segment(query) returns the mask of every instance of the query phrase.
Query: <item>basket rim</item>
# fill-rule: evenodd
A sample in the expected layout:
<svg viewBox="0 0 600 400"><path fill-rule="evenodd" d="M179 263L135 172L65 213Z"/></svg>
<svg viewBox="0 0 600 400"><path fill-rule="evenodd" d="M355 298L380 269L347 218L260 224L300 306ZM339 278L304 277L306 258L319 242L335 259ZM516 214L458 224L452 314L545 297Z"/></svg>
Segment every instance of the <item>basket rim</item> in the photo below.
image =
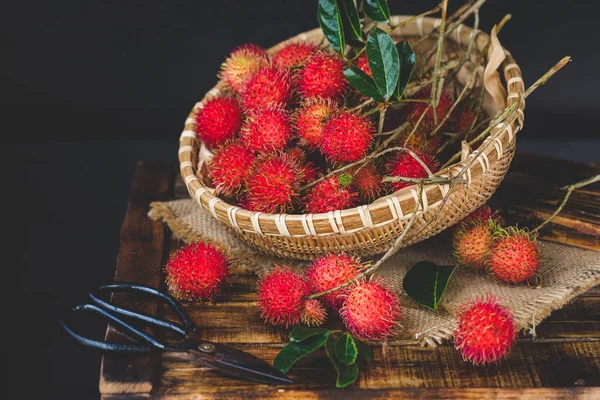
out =
<svg viewBox="0 0 600 400"><path fill-rule="evenodd" d="M190 194L202 207L216 218L233 228L256 234L289 237L324 236L336 234L351 234L409 218L421 203L415 184L375 200L371 203L351 208L323 213L289 214L276 214L250 211L229 203L213 194L214 189L204 185L197 175L199 169L197 163L200 154L200 159L211 153L202 142L197 139L194 128L194 117L205 102L218 95L225 84L220 80L193 108L185 122L184 129L180 137L179 158L181 175ZM520 100L516 109L517 113L496 126L487 137L486 141L502 129L493 146L488 146L482 153L475 150L461 160L435 173L436 177L450 177L455 172L459 172L472 157L476 159L467 170L467 188L472 178L485 173L492 163L501 157L505 147L515 139L515 134L523 127L525 102L522 97L525 87L520 69L510 53L503 47L506 57L501 66L504 71L507 89L506 108ZM421 17L404 25L401 30L393 32L397 36L422 36L439 26L440 18ZM442 198L449 189L448 184L424 183L421 198L424 208L417 213L423 213L439 204ZM471 34L476 34L475 43L480 52L488 41L489 34L460 24L449 38L460 45L470 38ZM323 34L320 28L315 28L278 43L267 50L272 53L291 41L308 40L312 37L322 38ZM381 213L384 209L392 216L383 222L374 223L373 214ZM363 226L346 226L349 217L358 217ZM397 16L392 16L392 22L396 24L413 16ZM300 233L290 233L289 224L303 227Z"/></svg>

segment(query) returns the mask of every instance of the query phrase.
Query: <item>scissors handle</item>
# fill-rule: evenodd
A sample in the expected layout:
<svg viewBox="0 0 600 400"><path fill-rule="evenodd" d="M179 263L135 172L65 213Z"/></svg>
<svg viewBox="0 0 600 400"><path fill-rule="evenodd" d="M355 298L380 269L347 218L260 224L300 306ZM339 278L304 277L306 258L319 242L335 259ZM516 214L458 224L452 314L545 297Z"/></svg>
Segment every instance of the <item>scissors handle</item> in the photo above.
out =
<svg viewBox="0 0 600 400"><path fill-rule="evenodd" d="M139 341L147 343L149 345L133 345L110 343L87 338L75 332L61 320L60 322L64 330L80 343L90 347L111 351L144 353L156 349L161 350L184 351L176 347L168 346L155 338L130 324L119 316L125 317L129 320L138 321L169 330L180 335L184 336L196 329L195 325L174 298L153 288L135 284L122 282L102 286L98 288L98 292L123 292L140 293L162 301L169 305L181 319L182 326L149 315L113 305L92 293L89 294L91 301L95 304L86 304L73 307L74 312L88 311L100 315L116 325Z"/></svg>

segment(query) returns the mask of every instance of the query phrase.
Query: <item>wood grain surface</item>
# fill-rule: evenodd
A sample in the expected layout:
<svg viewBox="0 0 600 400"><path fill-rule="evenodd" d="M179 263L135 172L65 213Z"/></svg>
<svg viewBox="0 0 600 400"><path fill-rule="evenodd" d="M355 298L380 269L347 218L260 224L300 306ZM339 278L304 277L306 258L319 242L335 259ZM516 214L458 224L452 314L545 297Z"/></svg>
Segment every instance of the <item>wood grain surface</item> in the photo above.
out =
<svg viewBox="0 0 600 400"><path fill-rule="evenodd" d="M516 399L565 398L600 398L600 290L594 288L552 315L536 327L537 338L521 337L509 358L495 366L479 367L463 362L450 343L434 349L420 347L414 340L397 340L374 346L375 359L361 366L358 382L345 389L334 389L335 373L324 353L319 351L298 363L288 374L296 383L288 386L272 387L226 378L193 363L183 354L168 353L158 354L154 358L125 355L105 355L102 365L100 387L103 399L201 399L246 398L250 399L375 398L512 398ZM174 192L169 192L175 179L171 165L145 162L138 165L130 202L123 226L122 241L115 278L119 280L131 280L160 288L164 279L161 269L167 255L181 246L161 225L151 221L146 215L150 201L163 200L170 194L171 198L185 198L189 196L183 185L175 183ZM264 324L256 312L256 278L243 270L235 270L230 289L213 303L187 303L183 306L203 332L204 339L228 344L254 354L270 362L287 341L287 331ZM560 197L555 188L585 178L584 174L599 169L595 166L572 164L559 175L551 175L551 168L529 169L531 163L551 165L563 161L541 159L531 156L517 156L494 201L503 205L503 211L520 209L526 220L535 220L526 213L524 203L536 211L546 206L549 211ZM557 241L570 242L586 247L596 247L598 238L572 223L577 218L582 218L596 230L600 225L600 187L589 187L584 197L574 194L562 217L545 234ZM146 304L135 304L146 312L172 317L170 310L158 310ZM525 202L518 201L517 192L526 193L524 187L544 189L535 197L530 191ZM107 338L124 340L108 329ZM513 199L515 205L506 206L504 199ZM556 199L545 199L546 193L556 195ZM587 207L585 213L578 207L583 204ZM520 215L515 211L509 218Z"/></svg>

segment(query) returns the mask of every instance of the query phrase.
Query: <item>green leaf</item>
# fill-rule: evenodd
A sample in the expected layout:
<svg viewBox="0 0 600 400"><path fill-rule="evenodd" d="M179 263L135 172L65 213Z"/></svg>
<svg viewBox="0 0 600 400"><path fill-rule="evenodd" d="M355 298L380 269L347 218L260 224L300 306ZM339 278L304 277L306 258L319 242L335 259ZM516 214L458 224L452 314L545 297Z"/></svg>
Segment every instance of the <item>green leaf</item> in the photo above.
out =
<svg viewBox="0 0 600 400"><path fill-rule="evenodd" d="M379 92L386 100L390 98L394 92L398 81L399 71L399 63L398 52L392 39L386 32L376 27L371 30L366 46L367 57L374 80Z"/></svg>
<svg viewBox="0 0 600 400"><path fill-rule="evenodd" d="M386 22L389 20L390 16L389 6L388 5L387 0L364 0L364 9L367 15L372 19L378 22Z"/></svg>
<svg viewBox="0 0 600 400"><path fill-rule="evenodd" d="M358 377L358 368L356 364L346 365L341 362L337 359L334 348L336 341L332 334L327 339L325 346L326 352L332 363L337 372L336 387L341 388L345 387L355 382Z"/></svg>
<svg viewBox="0 0 600 400"><path fill-rule="evenodd" d="M312 336L300 342L292 342L288 344L278 353L273 362L274 367L285 373L289 371L295 362L323 346L325 342L330 335L331 331L326 331L328 332Z"/></svg>
<svg viewBox="0 0 600 400"><path fill-rule="evenodd" d="M290 342L300 342L306 339L316 335L321 335L330 332L328 329L322 328L312 328L300 326L296 326L290 333Z"/></svg>
<svg viewBox="0 0 600 400"><path fill-rule="evenodd" d="M344 70L344 75L350 84L354 88L364 95L377 101L384 101L384 99L379 92L376 85L374 80L372 78L357 67L353 65L348 68Z"/></svg>
<svg viewBox="0 0 600 400"><path fill-rule="evenodd" d="M403 288L407 295L420 304L435 311L447 287L449 281L456 267L457 266L439 266L432 262L428 261L422 261L415 264L406 274L403 281Z"/></svg>
<svg viewBox="0 0 600 400"><path fill-rule="evenodd" d="M344 56L345 39L341 16L336 0L319 0L318 7L318 21L325 36L334 50Z"/></svg>
<svg viewBox="0 0 600 400"><path fill-rule="evenodd" d="M354 0L339 0L339 4L338 7L341 11L344 30L345 37L348 42L355 41L362 42L363 40L362 36L363 34L361 27L360 20L357 8Z"/></svg>
<svg viewBox="0 0 600 400"><path fill-rule="evenodd" d="M358 355L368 361L373 359L374 358L374 354L372 348L367 344L359 340L354 340L358 351Z"/></svg>
<svg viewBox="0 0 600 400"><path fill-rule="evenodd" d="M400 42L395 44L399 58L399 76L396 88L394 92L394 96L397 100L401 100L402 97L407 85L410 80L416 61L416 56L409 42Z"/></svg>
<svg viewBox="0 0 600 400"><path fill-rule="evenodd" d="M334 351L336 356L339 361L347 365L355 364L358 352L357 348L353 339L348 333L344 333L337 339L334 345Z"/></svg>

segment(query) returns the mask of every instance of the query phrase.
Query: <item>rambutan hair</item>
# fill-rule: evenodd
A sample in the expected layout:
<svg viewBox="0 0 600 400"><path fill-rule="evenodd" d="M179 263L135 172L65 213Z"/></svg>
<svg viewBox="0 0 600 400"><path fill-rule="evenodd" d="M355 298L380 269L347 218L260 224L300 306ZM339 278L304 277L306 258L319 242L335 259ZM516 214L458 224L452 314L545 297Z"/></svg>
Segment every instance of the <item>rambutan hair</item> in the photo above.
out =
<svg viewBox="0 0 600 400"><path fill-rule="evenodd" d="M368 60L366 52L363 52L355 61L355 65L366 74L372 77L372 74Z"/></svg>
<svg viewBox="0 0 600 400"><path fill-rule="evenodd" d="M452 93L448 90L442 90L434 117L434 111L433 107L428 107L428 102L411 102L409 108L410 116L410 120L416 123L421 117L425 113L421 122L421 125L427 129L432 129L435 125L435 117L437 117L437 123L441 122L449 111L453 104ZM429 99L431 96L431 85L422 89L413 96L414 99Z"/></svg>
<svg viewBox="0 0 600 400"><path fill-rule="evenodd" d="M266 108L270 106L278 106L285 107L292 95L292 86L291 77L288 71L269 66L258 70L252 74L245 84L242 91L242 101L246 110L258 110Z"/></svg>
<svg viewBox="0 0 600 400"><path fill-rule="evenodd" d="M319 147L321 151L330 161L335 163L352 162L359 160L365 156L373 139L373 127L369 118L344 109L331 116L324 126L322 132Z"/></svg>
<svg viewBox="0 0 600 400"><path fill-rule="evenodd" d="M353 207L358 204L358 193L349 185L343 185L340 181L340 177L333 176L320 182L313 187L307 195L306 206L306 210L310 213L321 213L345 209Z"/></svg>
<svg viewBox="0 0 600 400"><path fill-rule="evenodd" d="M293 41L286 44L272 55L272 60L274 65L280 68L286 68L288 69L302 66L310 56L318 50L318 45L315 43L307 41Z"/></svg>
<svg viewBox="0 0 600 400"><path fill-rule="evenodd" d="M318 147L324 125L331 114L338 110L337 104L329 99L316 98L303 101L293 114L293 123L294 129L300 140L300 144L314 148Z"/></svg>
<svg viewBox="0 0 600 400"><path fill-rule="evenodd" d="M300 173L299 166L292 161L284 154L277 154L275 155L265 155L258 157L248 175L246 186L247 205L249 210L270 213L284 213L292 210L297 199L300 182L303 177Z"/></svg>
<svg viewBox="0 0 600 400"><path fill-rule="evenodd" d="M519 284L525 282L536 274L540 265L540 252L536 238L531 236L527 230L514 227L503 228L497 227L494 233L494 242L487 263L490 271L495 278L501 281L512 284Z"/></svg>
<svg viewBox="0 0 600 400"><path fill-rule="evenodd" d="M259 46L252 44L247 44L234 49L222 65L219 77L224 80L228 87L236 94L240 94L245 84L249 77L261 68L265 67L269 62L267 51Z"/></svg>
<svg viewBox="0 0 600 400"><path fill-rule="evenodd" d="M340 311L340 313L346 326L351 334L363 339L372 340L381 340L395 335L399 327L399 322L403 315L403 309L400 304L397 294L392 291L380 282L366 282L353 286L348 294Z"/></svg>
<svg viewBox="0 0 600 400"><path fill-rule="evenodd" d="M263 319L274 325L280 325L288 327L300 324L305 306L306 297L310 294L309 286L304 277L285 266L280 266L267 273L258 283L258 291L259 295L258 308Z"/></svg>
<svg viewBox="0 0 600 400"><path fill-rule="evenodd" d="M195 131L199 139L211 147L223 144L228 140L233 139L239 133L242 121L242 111L238 102L235 98L226 96L216 97L204 103L200 109L195 119Z"/></svg>
<svg viewBox="0 0 600 400"><path fill-rule="evenodd" d="M325 98L338 99L342 97L347 87L347 82L343 74L344 66L344 62L342 58L336 54L328 54L320 51L313 54L307 61L299 72L298 79L298 89L302 98L306 99L311 98Z"/></svg>
<svg viewBox="0 0 600 400"><path fill-rule="evenodd" d="M290 119L286 110L280 106L269 106L268 108L251 111L241 129L241 136L243 143L247 145L251 150L262 153L283 150L291 139L292 133Z"/></svg>
<svg viewBox="0 0 600 400"><path fill-rule="evenodd" d="M392 176L411 178L424 178L428 177L428 172L414 156L408 152L402 151L399 155L392 160L387 165L388 173ZM433 156L416 151L413 151L418 158L434 173L439 169L439 163ZM397 191L413 184L408 182L392 182L391 186L394 191Z"/></svg>
<svg viewBox="0 0 600 400"><path fill-rule="evenodd" d="M209 175L217 191L227 196L234 196L240 193L244 186L246 179L255 159L255 153L246 146L238 142L232 142L218 148L215 155L208 163L209 171Z"/></svg>
<svg viewBox="0 0 600 400"><path fill-rule="evenodd" d="M189 301L206 300L211 300L220 294L223 285L228 279L230 275L230 267L224 252L212 243L198 241L182 247L170 257L165 266L166 283L170 291L176 298Z"/></svg>
<svg viewBox="0 0 600 400"><path fill-rule="evenodd" d="M328 254L313 261L305 273L307 279L313 292L318 293L330 290L347 282L356 278L359 273L362 269L362 265L359 259L344 255ZM336 312L340 310L347 295L350 289L346 287L320 297L327 305L333 308Z"/></svg>
<svg viewBox="0 0 600 400"><path fill-rule="evenodd" d="M325 322L327 315L326 309L320 301L315 299L311 299L304 302L303 308L301 314L301 319L302 323L308 326L320 326Z"/></svg>
<svg viewBox="0 0 600 400"><path fill-rule="evenodd" d="M371 163L363 166L354 174L352 182L353 185L356 189L360 197L364 201L372 201L381 196L385 191L385 186L382 180L382 174L377 169L375 165Z"/></svg>
<svg viewBox="0 0 600 400"><path fill-rule="evenodd" d="M454 346L461 354L464 360L477 365L483 365L495 363L504 358L509 354L517 336L517 331L511 309L500 304L499 299L488 293L485 298L477 298L461 305L457 314L457 324L454 329Z"/></svg>
<svg viewBox="0 0 600 400"><path fill-rule="evenodd" d="M476 222L460 226L453 234L453 242L454 254L460 264L475 269L483 270L486 266L487 261L494 242L494 231L495 227L492 221L484 221L482 222Z"/></svg>

